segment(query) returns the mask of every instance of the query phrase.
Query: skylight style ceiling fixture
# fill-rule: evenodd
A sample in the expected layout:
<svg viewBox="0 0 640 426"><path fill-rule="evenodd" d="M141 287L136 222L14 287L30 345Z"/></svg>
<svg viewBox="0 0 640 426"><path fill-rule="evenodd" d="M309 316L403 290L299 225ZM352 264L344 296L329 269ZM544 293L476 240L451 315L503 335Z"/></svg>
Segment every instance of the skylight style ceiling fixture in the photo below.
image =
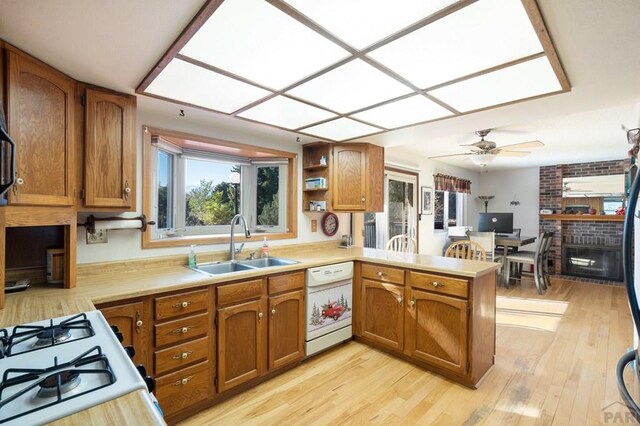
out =
<svg viewBox="0 0 640 426"><path fill-rule="evenodd" d="M496 156L496 154L486 153L481 153L477 154L474 154L470 156L472 162L476 165L481 166L485 166L491 163L492 163Z"/></svg>
<svg viewBox="0 0 640 426"><path fill-rule="evenodd" d="M535 0L400 0L393 2L382 0L208 0L199 13L140 84L135 92L186 105L190 105L332 141L342 141L436 120L440 120L506 104L569 91L570 86L546 29Z"/></svg>

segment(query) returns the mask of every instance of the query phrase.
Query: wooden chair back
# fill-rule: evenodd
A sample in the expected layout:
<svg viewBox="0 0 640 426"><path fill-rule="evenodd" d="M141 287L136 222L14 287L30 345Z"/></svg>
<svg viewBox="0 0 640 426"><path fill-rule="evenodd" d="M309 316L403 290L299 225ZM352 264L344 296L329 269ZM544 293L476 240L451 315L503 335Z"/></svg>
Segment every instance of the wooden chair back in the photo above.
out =
<svg viewBox="0 0 640 426"><path fill-rule="evenodd" d="M388 242L386 246L386 250L390 251L403 252L417 253L417 245L414 239L406 235L402 234L403 235L397 235L391 238Z"/></svg>
<svg viewBox="0 0 640 426"><path fill-rule="evenodd" d="M481 245L476 242L468 240L460 240L452 243L445 251L445 257L449 257L463 259L486 261L487 257L485 249Z"/></svg>
<svg viewBox="0 0 640 426"><path fill-rule="evenodd" d="M480 232L472 231L468 232L468 236L469 240L475 242L479 245L485 249L486 255L488 260L494 262L495 240L495 232Z"/></svg>

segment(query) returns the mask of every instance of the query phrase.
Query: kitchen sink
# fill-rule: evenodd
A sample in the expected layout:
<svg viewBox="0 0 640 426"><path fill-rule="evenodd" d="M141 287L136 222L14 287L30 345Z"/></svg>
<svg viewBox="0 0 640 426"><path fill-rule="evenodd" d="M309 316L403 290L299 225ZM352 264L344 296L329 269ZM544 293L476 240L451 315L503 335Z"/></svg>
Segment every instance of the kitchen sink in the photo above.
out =
<svg viewBox="0 0 640 426"><path fill-rule="evenodd" d="M245 265L235 262L213 262L215 263L210 263L198 265L189 269L208 275L215 275L255 269L257 268L251 266Z"/></svg>
<svg viewBox="0 0 640 426"><path fill-rule="evenodd" d="M281 266L295 264L299 262L293 260L281 258L265 258L232 262L231 261L207 263L198 265L189 269L202 273L206 275L216 275L251 270L274 266Z"/></svg>
<svg viewBox="0 0 640 426"><path fill-rule="evenodd" d="M249 266L257 268L261 268L275 266L282 266L296 264L300 262L293 260L289 259L272 257L267 258L262 258L258 259L248 260L239 261L240 264Z"/></svg>

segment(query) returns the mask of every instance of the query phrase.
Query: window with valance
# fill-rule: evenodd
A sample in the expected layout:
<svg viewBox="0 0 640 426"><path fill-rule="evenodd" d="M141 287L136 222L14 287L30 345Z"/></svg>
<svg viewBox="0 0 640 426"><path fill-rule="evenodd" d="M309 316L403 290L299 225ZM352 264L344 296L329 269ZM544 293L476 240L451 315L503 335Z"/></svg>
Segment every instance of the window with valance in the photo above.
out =
<svg viewBox="0 0 640 426"><path fill-rule="evenodd" d="M446 230L451 226L461 226L465 224L466 195L471 193L471 181L469 180L442 174L436 174L434 177L434 185L435 189L434 198L434 229L439 230Z"/></svg>
<svg viewBox="0 0 640 426"><path fill-rule="evenodd" d="M457 177L441 174L435 174L434 177L434 185L436 191L444 191L460 193L469 194L471 193L471 181L466 179L462 179Z"/></svg>

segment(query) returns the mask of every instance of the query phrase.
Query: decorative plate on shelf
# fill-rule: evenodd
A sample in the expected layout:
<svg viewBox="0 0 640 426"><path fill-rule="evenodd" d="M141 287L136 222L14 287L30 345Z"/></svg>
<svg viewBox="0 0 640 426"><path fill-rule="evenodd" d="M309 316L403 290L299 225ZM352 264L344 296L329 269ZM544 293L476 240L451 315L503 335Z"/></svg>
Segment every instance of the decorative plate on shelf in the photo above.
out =
<svg viewBox="0 0 640 426"><path fill-rule="evenodd" d="M332 236L336 234L338 230L339 225L339 221L337 216L334 213L328 212L322 217L321 223L322 229L325 235Z"/></svg>

